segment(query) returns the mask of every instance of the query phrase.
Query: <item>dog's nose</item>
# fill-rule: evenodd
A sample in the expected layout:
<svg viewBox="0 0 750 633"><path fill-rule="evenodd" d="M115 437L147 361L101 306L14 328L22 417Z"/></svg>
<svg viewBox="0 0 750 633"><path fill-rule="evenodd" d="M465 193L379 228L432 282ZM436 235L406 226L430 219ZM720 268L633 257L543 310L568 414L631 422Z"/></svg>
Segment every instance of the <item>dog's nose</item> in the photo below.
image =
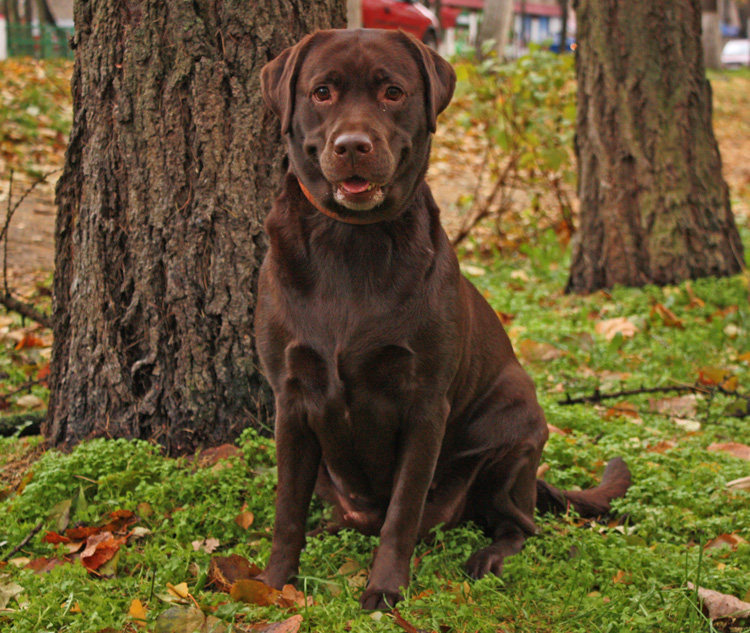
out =
<svg viewBox="0 0 750 633"><path fill-rule="evenodd" d="M334 150L337 155L343 158L368 153L373 149L372 141L369 136L364 133L345 133L338 136L334 142Z"/></svg>

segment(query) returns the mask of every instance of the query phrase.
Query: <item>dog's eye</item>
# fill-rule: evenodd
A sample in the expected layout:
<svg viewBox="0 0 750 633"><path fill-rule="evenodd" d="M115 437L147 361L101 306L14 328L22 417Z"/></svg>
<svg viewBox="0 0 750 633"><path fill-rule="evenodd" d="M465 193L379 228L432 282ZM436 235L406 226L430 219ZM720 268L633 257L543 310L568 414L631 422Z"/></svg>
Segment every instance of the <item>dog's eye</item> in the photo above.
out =
<svg viewBox="0 0 750 633"><path fill-rule="evenodd" d="M326 101L330 100L331 96L331 93L328 87L324 86L319 86L314 90L313 95L314 99L319 102Z"/></svg>
<svg viewBox="0 0 750 633"><path fill-rule="evenodd" d="M404 93L401 89L396 86L391 86L386 89L385 94L385 98L392 101L396 101L400 100Z"/></svg>

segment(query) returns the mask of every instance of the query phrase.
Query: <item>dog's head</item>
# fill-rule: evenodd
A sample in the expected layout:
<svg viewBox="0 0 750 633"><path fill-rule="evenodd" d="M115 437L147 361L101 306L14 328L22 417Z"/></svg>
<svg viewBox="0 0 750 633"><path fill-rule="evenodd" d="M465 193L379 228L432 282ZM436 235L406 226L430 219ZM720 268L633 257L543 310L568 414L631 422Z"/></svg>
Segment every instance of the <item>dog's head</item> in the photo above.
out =
<svg viewBox="0 0 750 633"><path fill-rule="evenodd" d="M435 130L437 115L450 103L455 83L455 74L451 66L433 51L411 36L399 31L357 29L320 31L306 37L265 66L261 78L264 100L281 119L282 131L287 141L291 169L318 208L340 220L353 223L368 223L395 218L401 213L427 169L431 135Z"/></svg>

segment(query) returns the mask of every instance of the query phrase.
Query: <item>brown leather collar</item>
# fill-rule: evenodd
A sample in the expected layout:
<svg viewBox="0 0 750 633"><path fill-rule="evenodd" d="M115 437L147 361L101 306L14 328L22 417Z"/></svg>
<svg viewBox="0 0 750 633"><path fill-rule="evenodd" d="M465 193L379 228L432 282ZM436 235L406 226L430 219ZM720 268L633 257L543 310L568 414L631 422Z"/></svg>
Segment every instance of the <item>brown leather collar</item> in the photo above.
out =
<svg viewBox="0 0 750 633"><path fill-rule="evenodd" d="M381 221L380 219L373 219L354 217L344 217L324 207L317 202L312 195L299 178L297 179L300 189L306 198L318 211L335 220L349 224L360 225L372 224Z"/></svg>

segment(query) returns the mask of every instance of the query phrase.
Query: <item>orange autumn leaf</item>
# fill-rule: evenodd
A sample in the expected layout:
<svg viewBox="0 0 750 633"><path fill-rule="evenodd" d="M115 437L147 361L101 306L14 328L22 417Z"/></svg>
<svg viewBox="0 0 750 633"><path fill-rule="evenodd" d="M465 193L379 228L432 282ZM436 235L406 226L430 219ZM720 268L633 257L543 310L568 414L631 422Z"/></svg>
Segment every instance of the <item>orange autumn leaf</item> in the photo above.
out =
<svg viewBox="0 0 750 633"><path fill-rule="evenodd" d="M104 532L87 537L86 547L80 556L81 562L85 568L91 571L95 571L115 556L121 545L125 543L126 538L116 538L109 532Z"/></svg>
<svg viewBox="0 0 750 633"><path fill-rule="evenodd" d="M276 602L277 606L284 608L289 608L311 606L313 605L312 597L306 597L304 593L298 590L291 584L287 584L282 587L281 593Z"/></svg>
<svg viewBox="0 0 750 633"><path fill-rule="evenodd" d="M674 327L679 329L683 329L684 325L681 319L667 307L660 303L657 303L652 306L651 312L651 316L657 315L667 327Z"/></svg>
<svg viewBox="0 0 750 633"><path fill-rule="evenodd" d="M70 543L71 539L65 536L60 535L54 532L47 532L41 541L51 544Z"/></svg>
<svg viewBox="0 0 750 633"><path fill-rule="evenodd" d="M608 420L620 417L625 417L640 421L640 415L638 409L634 404L627 402L622 402L607 409L603 417Z"/></svg>
<svg viewBox="0 0 750 633"><path fill-rule="evenodd" d="M254 516L252 512L248 511L243 511L236 516L234 520L237 525L242 529L246 530L253 524L254 520Z"/></svg>
<svg viewBox="0 0 750 633"><path fill-rule="evenodd" d="M262 606L273 606L281 595L280 591L265 584L259 581L250 579L244 579L238 581L233 584L230 590L230 595L234 600L246 603Z"/></svg>
<svg viewBox="0 0 750 633"><path fill-rule="evenodd" d="M45 381L49 378L50 372L50 362L46 362L38 371L35 379L41 382Z"/></svg>
<svg viewBox="0 0 750 633"><path fill-rule="evenodd" d="M71 528L65 531L65 536L72 540L85 540L92 536L105 532L115 533L120 532L130 525L138 521L138 519L132 511L126 510L117 510L110 513L108 516L109 521L103 525L99 526L83 526L75 528Z"/></svg>
<svg viewBox="0 0 750 633"><path fill-rule="evenodd" d="M30 348L43 347L45 346L45 342L40 338L30 333L26 333L23 337L16 345L15 348L17 351Z"/></svg>

